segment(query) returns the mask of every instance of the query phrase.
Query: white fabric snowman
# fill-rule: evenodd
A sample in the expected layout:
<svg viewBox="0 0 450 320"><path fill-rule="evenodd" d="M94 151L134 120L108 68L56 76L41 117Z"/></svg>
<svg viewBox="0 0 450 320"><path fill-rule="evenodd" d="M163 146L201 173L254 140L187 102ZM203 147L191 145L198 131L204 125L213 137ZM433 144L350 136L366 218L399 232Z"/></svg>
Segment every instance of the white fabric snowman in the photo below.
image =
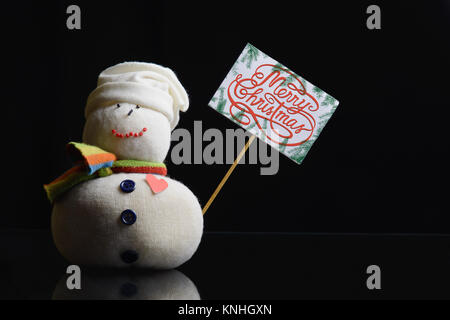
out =
<svg viewBox="0 0 450 320"><path fill-rule="evenodd" d="M178 270L169 270L153 272L102 272L96 272L89 270L83 272L81 280L81 290L73 290L68 289L67 284L68 274L63 275L54 290L52 300L154 300L200 300L200 296L197 288L193 282L186 276Z"/></svg>
<svg viewBox="0 0 450 320"><path fill-rule="evenodd" d="M203 230L203 218L200 205L194 194L182 183L164 176L150 175L156 187L156 192L150 187L146 173L121 172L79 183L55 201L52 214L52 233L57 248L66 259L75 264L120 267L132 266L165 269L175 268L190 259L199 245ZM171 131L178 123L179 112L188 110L188 96L176 76L170 69L152 63L126 62L108 68L99 74L97 88L89 95L85 111L86 121L83 134L83 142L100 148L116 155L118 160L127 159L154 162L163 162L169 150Z"/></svg>

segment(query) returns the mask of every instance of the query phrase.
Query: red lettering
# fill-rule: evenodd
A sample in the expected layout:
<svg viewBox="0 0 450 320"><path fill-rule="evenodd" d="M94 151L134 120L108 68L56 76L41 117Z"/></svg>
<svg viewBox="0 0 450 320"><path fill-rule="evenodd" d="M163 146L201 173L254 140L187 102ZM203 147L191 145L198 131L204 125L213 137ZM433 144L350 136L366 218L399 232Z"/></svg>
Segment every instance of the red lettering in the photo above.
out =
<svg viewBox="0 0 450 320"><path fill-rule="evenodd" d="M283 144L287 146L296 146L302 144L311 137L316 125L316 121L313 114L319 107L317 100L305 90L304 86L297 76L286 69L269 64L263 64L258 66L251 77L245 78L240 74L230 83L227 93L231 104L229 108L231 116L242 125L248 125L251 121L255 122L256 126L265 134L266 138L278 144ZM269 124L264 131L262 124L266 120ZM236 117L238 112L244 116ZM283 142L288 137L288 143Z"/></svg>

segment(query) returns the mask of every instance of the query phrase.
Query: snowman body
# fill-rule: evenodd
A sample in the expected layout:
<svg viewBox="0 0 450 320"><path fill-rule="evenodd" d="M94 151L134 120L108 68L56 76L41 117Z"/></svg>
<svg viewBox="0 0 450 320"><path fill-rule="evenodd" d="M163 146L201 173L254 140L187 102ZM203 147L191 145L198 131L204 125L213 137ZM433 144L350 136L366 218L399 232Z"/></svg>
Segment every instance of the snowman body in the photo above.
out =
<svg viewBox="0 0 450 320"><path fill-rule="evenodd" d="M191 191L181 183L168 177L154 176L164 179L169 187L158 193L154 194L146 180L146 174L136 173L117 173L109 176L95 179L77 185L55 203L52 216L53 237L58 249L65 258L83 265L125 267L130 265L160 269L166 269L179 266L190 258L198 247L203 230L203 219L199 203Z"/></svg>
<svg viewBox="0 0 450 320"><path fill-rule="evenodd" d="M132 266L159 269L169 269L177 267L192 257L200 242L203 230L203 217L200 205L196 197L185 185L171 178L152 173L132 170L94 178L75 185L58 197L54 203L51 221L53 238L57 248L66 259L75 264L108 267L123 267ZM188 107L187 94L171 70L157 65L137 62L130 62L116 65L105 70L99 76L97 88L90 94L86 107L86 121L83 133L83 142L115 155L117 160L130 160L141 162L161 164L166 158L170 145L171 131L177 124L179 111L186 111ZM154 188L159 179L164 179L164 188Z"/></svg>
<svg viewBox="0 0 450 320"><path fill-rule="evenodd" d="M200 300L200 295L194 283L185 275L179 271L174 270L143 272L121 272L120 270L111 272L98 272L98 270L83 270L83 274L81 282L81 290L71 290L67 288L67 283L68 275L65 273L55 287L52 298L54 300L160 300Z"/></svg>

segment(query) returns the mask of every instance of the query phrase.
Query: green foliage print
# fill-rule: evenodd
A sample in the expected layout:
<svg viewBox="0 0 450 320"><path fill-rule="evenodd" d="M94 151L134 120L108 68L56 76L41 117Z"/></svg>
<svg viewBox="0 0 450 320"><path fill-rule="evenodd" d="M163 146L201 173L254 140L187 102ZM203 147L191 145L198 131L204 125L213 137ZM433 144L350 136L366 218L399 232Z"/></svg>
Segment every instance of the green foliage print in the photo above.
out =
<svg viewBox="0 0 450 320"><path fill-rule="evenodd" d="M279 149L280 152L284 152L286 148L286 144L287 144L289 139L287 138L285 138L281 143Z"/></svg>
<svg viewBox="0 0 450 320"><path fill-rule="evenodd" d="M314 87L312 91L313 91L313 92L316 96L316 97L320 99L323 96L324 92L323 90L317 87Z"/></svg>
<svg viewBox="0 0 450 320"><path fill-rule="evenodd" d="M265 137L268 121L267 119L263 119L263 121L262 123L260 122L262 129L257 128L257 131L255 133L256 136L263 138ZM255 121L253 121L253 123L246 129L250 129L257 125Z"/></svg>
<svg viewBox="0 0 450 320"><path fill-rule="evenodd" d="M286 86L290 83L294 82L295 80L295 76L293 75L288 75L290 76L286 77L286 81L282 84L282 86Z"/></svg>
<svg viewBox="0 0 450 320"><path fill-rule="evenodd" d="M301 145L289 151L288 152L289 157L293 160L299 164L303 161L312 145L314 142L313 140L309 140L307 141Z"/></svg>
<svg viewBox="0 0 450 320"><path fill-rule="evenodd" d="M254 120L246 129L249 130L256 126L256 124Z"/></svg>
<svg viewBox="0 0 450 320"><path fill-rule="evenodd" d="M309 90L308 89L306 80L304 78L298 77L302 83L304 87L305 91Z"/></svg>
<svg viewBox="0 0 450 320"><path fill-rule="evenodd" d="M239 63L237 60L233 65L231 70L232 70L233 75L236 76L238 73L237 68L238 70Z"/></svg>
<svg viewBox="0 0 450 320"><path fill-rule="evenodd" d="M289 70L286 67L279 63L276 63L272 69L272 72L277 72L275 71L281 72L285 70ZM295 78L291 75L285 78L287 79L280 85L282 86L286 86L293 81L294 81Z"/></svg>
<svg viewBox="0 0 450 320"><path fill-rule="evenodd" d="M245 113L244 110L240 110L233 118L233 119L237 119L242 120L244 113Z"/></svg>
<svg viewBox="0 0 450 320"><path fill-rule="evenodd" d="M281 71L281 69L285 69L285 68L282 64L278 63L276 63L272 69L272 72L277 71Z"/></svg>
<svg viewBox="0 0 450 320"><path fill-rule="evenodd" d="M290 70L281 64L279 63L277 63L272 69L272 71L279 71L284 70L288 71L293 74L289 74L286 78L286 80L280 85L282 86L286 86L290 83L294 82L296 78L300 80L302 83L306 91L307 89L307 84L305 79L301 77L291 70Z"/></svg>
<svg viewBox="0 0 450 320"><path fill-rule="evenodd" d="M224 92L225 88L224 87L220 87L218 91L219 93L219 95L216 110L221 113L224 113L224 109L226 105L227 101L228 100L224 98Z"/></svg>
<svg viewBox="0 0 450 320"><path fill-rule="evenodd" d="M232 117L232 120L239 125L245 127L246 130L250 130L251 129L256 125L254 121L248 125L247 126L240 123L234 118L236 118L242 121L243 116L245 112L242 110L235 115L235 117Z"/></svg>
<svg viewBox="0 0 450 320"><path fill-rule="evenodd" d="M268 121L269 120L265 119L263 121L262 127L265 131L267 129L267 125Z"/></svg>
<svg viewBox="0 0 450 320"><path fill-rule="evenodd" d="M323 106L334 106L336 103L336 99L335 99L331 96L330 95L326 95L326 96L322 103Z"/></svg>
<svg viewBox="0 0 450 320"><path fill-rule="evenodd" d="M317 137L321 132L325 126L329 119L333 113L333 111L331 111L319 116L319 117L316 129L314 135L314 137Z"/></svg>
<svg viewBox="0 0 450 320"><path fill-rule="evenodd" d="M249 69L250 69L253 62L257 60L258 56L260 55L260 51L256 48L250 44L248 44L246 53L244 54L240 61L243 63L246 63L246 67Z"/></svg>

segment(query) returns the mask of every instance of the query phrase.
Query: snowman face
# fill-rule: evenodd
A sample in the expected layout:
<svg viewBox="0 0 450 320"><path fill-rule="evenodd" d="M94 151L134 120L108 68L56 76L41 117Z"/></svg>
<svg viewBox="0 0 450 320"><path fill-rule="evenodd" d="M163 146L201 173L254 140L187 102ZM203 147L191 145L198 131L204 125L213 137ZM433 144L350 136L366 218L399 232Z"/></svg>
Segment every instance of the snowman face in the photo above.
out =
<svg viewBox="0 0 450 320"><path fill-rule="evenodd" d="M170 146L171 129L168 119L161 113L150 109L127 103L119 103L110 106L96 109L88 116L83 133L83 142L89 144L97 146L116 155L118 159L129 159L156 162L163 162L166 156Z"/></svg>

